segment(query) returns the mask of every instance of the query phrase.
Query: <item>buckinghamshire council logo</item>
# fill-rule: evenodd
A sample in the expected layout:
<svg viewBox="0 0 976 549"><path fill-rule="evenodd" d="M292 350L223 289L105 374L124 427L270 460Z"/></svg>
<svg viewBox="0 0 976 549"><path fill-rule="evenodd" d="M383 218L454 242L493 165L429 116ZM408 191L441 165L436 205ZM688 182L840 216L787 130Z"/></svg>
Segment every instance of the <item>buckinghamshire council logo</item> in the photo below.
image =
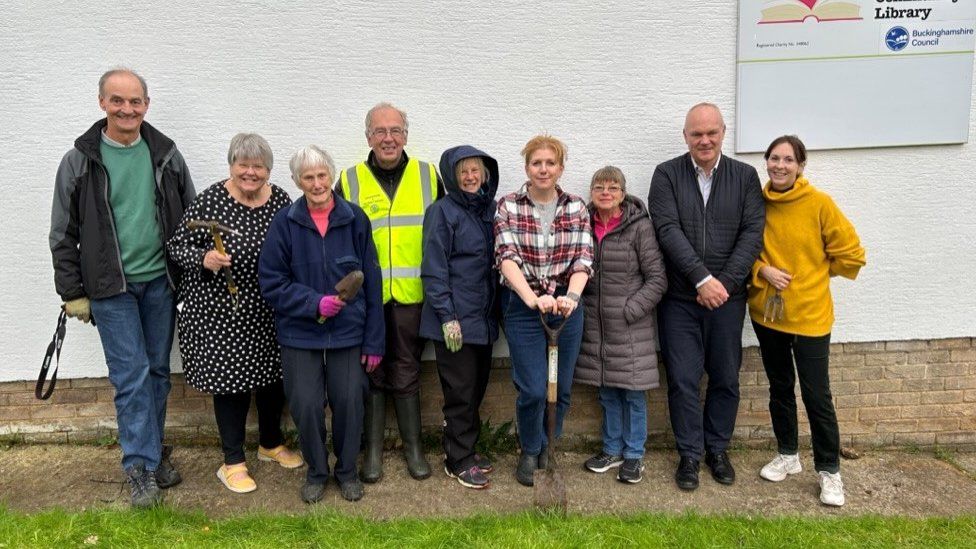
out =
<svg viewBox="0 0 976 549"><path fill-rule="evenodd" d="M894 26L885 34L885 43L889 50L896 52L903 50L909 44L909 33L904 27L898 26Z"/></svg>

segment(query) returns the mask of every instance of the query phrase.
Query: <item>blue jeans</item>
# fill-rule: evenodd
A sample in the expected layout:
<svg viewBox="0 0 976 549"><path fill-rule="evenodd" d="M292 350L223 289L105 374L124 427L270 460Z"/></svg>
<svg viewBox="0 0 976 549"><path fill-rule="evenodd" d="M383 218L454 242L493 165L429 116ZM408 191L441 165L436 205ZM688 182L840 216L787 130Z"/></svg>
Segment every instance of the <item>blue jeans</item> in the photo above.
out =
<svg viewBox="0 0 976 549"><path fill-rule="evenodd" d="M521 449L524 454L539 455L546 444L545 418L547 379L547 340L538 312L528 308L517 294L503 287L502 294L502 305L504 313L504 328L510 351L513 381L517 391L516 406L516 417ZM561 434L563 419L570 404L570 394L574 370L580 347L583 324L583 306L578 306L568 319L558 339L558 365L556 419L556 438ZM563 317L547 314L547 323L554 327Z"/></svg>
<svg viewBox="0 0 976 549"><path fill-rule="evenodd" d="M644 447L647 436L647 408L645 391L629 390L612 387L599 387L599 400L604 412L604 417L602 427L603 451L608 454L616 456L621 455L626 459L641 459L644 454Z"/></svg>
<svg viewBox="0 0 976 549"><path fill-rule="evenodd" d="M175 308L173 294L164 275L149 282L139 283L127 283L127 291L120 295L91 301L91 313L96 322L109 372L109 379L115 389L115 403L120 444L123 452L122 467L128 469L140 463L148 470L155 471L160 461L167 400L171 385L169 359L173 341Z"/></svg>

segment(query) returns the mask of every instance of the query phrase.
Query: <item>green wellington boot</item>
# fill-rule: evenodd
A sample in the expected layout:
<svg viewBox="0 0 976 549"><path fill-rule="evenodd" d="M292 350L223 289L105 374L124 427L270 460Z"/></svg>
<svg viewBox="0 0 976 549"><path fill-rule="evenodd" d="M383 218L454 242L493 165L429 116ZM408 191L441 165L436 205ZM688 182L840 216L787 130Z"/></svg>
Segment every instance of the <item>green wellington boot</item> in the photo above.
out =
<svg viewBox="0 0 976 549"><path fill-rule="evenodd" d="M395 398L395 408L400 435L404 446L403 450L409 473L415 480L422 480L431 476L431 470L424 454L420 439L421 428L420 411L420 401L419 393L412 396Z"/></svg>
<svg viewBox="0 0 976 549"><path fill-rule="evenodd" d="M364 428L365 432L366 450L360 474L362 481L368 483L376 483L383 477L383 453L385 438L385 421L386 415L385 402L385 394L381 391L372 391L368 393L365 411Z"/></svg>

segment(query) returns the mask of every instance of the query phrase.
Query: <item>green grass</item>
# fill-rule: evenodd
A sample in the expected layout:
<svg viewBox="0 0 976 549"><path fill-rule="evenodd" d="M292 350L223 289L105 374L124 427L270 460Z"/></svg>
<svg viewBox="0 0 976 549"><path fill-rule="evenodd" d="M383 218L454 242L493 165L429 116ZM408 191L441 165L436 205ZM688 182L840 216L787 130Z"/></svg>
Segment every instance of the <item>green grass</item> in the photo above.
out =
<svg viewBox="0 0 976 549"><path fill-rule="evenodd" d="M254 515L213 521L201 513L185 513L164 508L145 512L101 510L75 513L50 511L29 515L0 510L0 547L202 547L507 547L767 547L976 547L976 517L921 519L867 517L849 518L758 518L741 516L659 515L560 517L529 512L506 516L480 516L459 520L448 519L376 521L345 516L328 510L295 516Z"/></svg>

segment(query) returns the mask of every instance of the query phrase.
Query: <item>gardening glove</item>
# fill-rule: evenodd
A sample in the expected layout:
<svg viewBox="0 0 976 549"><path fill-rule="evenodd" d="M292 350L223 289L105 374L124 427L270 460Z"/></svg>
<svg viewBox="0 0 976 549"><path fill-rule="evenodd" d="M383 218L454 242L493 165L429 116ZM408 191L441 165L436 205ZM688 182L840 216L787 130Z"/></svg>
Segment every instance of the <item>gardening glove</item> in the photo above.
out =
<svg viewBox="0 0 976 549"><path fill-rule="evenodd" d="M462 336L461 327L459 321L453 320L442 325L442 329L445 345L450 352L455 353L462 348Z"/></svg>
<svg viewBox="0 0 976 549"><path fill-rule="evenodd" d="M318 309L320 317L319 319L321 323L324 319L336 316L342 309L345 305L345 302L340 299L335 295L327 295L320 299Z"/></svg>
<svg viewBox="0 0 976 549"><path fill-rule="evenodd" d="M68 301L63 304L64 311L68 317L76 318L85 323L89 323L91 319L90 301L86 296Z"/></svg>
<svg viewBox="0 0 976 549"><path fill-rule="evenodd" d="M382 355L362 354L361 357L361 364L365 365L365 370L367 373L371 373L376 370L380 363L382 359Z"/></svg>

